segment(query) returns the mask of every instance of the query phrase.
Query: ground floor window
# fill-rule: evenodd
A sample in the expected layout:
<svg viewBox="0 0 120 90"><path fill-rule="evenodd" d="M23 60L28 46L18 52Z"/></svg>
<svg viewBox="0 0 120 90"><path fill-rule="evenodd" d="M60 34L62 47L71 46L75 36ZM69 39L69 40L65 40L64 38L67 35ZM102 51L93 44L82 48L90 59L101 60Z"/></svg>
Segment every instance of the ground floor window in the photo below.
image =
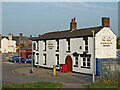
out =
<svg viewBox="0 0 120 90"><path fill-rule="evenodd" d="M78 67L78 56L75 56L74 59L75 63L74 67Z"/></svg>
<svg viewBox="0 0 120 90"><path fill-rule="evenodd" d="M46 54L43 54L43 65L46 65Z"/></svg>
<svg viewBox="0 0 120 90"><path fill-rule="evenodd" d="M81 57L81 68L89 68L90 70L90 58L88 57Z"/></svg>
<svg viewBox="0 0 120 90"><path fill-rule="evenodd" d="M37 60L36 59L36 64L39 64L39 53L36 53L36 58Z"/></svg>
<svg viewBox="0 0 120 90"><path fill-rule="evenodd" d="M59 56L60 55L56 54L56 60L58 66L59 64Z"/></svg>

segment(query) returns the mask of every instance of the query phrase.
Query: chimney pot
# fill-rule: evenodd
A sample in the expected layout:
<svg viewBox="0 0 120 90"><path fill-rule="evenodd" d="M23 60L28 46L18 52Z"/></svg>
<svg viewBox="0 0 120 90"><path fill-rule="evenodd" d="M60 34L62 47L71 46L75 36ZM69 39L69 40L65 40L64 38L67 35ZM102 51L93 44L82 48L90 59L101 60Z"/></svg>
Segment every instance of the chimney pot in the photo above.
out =
<svg viewBox="0 0 120 90"><path fill-rule="evenodd" d="M19 33L20 37L22 37L22 33Z"/></svg>
<svg viewBox="0 0 120 90"><path fill-rule="evenodd" d="M75 20L75 16L74 19L72 19L72 21L70 22L70 30L76 30L77 29L77 24ZM74 20L74 21L73 21Z"/></svg>
<svg viewBox="0 0 120 90"><path fill-rule="evenodd" d="M75 18L74 16L74 20L75 22Z"/></svg>
<svg viewBox="0 0 120 90"><path fill-rule="evenodd" d="M73 22L73 18L71 21Z"/></svg>
<svg viewBox="0 0 120 90"><path fill-rule="evenodd" d="M30 35L30 38L32 38L32 35Z"/></svg>

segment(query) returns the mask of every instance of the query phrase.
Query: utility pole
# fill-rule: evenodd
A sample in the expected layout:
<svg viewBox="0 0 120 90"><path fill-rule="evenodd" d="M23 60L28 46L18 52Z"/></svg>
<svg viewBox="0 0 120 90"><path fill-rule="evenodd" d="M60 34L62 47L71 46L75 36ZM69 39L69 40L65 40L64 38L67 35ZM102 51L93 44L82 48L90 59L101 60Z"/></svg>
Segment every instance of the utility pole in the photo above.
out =
<svg viewBox="0 0 120 90"><path fill-rule="evenodd" d="M95 37L94 34L95 36L95 31L93 30L92 29L93 35L93 84L95 80Z"/></svg>

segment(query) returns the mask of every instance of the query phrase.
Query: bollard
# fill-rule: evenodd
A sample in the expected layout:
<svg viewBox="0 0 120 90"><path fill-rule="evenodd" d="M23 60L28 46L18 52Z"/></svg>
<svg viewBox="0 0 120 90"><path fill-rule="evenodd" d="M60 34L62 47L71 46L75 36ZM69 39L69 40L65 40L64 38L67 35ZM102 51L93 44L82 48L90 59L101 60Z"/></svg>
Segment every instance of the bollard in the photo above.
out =
<svg viewBox="0 0 120 90"><path fill-rule="evenodd" d="M53 65L53 76L56 76L56 65Z"/></svg>

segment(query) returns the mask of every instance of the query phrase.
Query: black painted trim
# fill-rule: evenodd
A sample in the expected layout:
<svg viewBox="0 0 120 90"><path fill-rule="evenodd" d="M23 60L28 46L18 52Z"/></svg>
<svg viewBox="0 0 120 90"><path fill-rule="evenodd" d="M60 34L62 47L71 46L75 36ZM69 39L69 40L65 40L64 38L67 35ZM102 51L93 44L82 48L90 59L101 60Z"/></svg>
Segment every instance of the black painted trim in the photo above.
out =
<svg viewBox="0 0 120 90"><path fill-rule="evenodd" d="M89 67L81 66L81 68L92 69Z"/></svg>
<svg viewBox="0 0 120 90"><path fill-rule="evenodd" d="M70 53L72 51L65 51Z"/></svg>
<svg viewBox="0 0 120 90"><path fill-rule="evenodd" d="M78 65L74 65L74 67L78 67Z"/></svg>

